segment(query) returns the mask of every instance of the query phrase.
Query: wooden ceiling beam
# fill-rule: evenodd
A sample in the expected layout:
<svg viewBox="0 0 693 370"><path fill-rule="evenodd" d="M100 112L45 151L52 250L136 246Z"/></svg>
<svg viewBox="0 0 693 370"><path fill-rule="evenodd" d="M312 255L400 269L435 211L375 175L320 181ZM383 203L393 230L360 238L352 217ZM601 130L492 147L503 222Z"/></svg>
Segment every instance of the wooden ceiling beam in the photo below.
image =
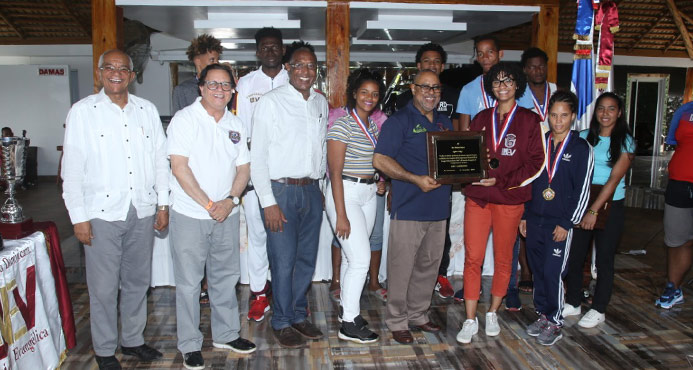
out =
<svg viewBox="0 0 693 370"><path fill-rule="evenodd" d="M25 38L25 34L14 24L4 12L1 8L0 11L0 20L4 21L7 25L10 28L18 35L20 39L24 39Z"/></svg>
<svg viewBox="0 0 693 370"><path fill-rule="evenodd" d="M683 39L686 50L690 59L693 60L693 42L688 31L686 26L683 21L674 1L675 0L666 0L666 3L671 13L675 23L681 34Z"/></svg>
<svg viewBox="0 0 693 370"><path fill-rule="evenodd" d="M653 30L657 27L658 27L659 23L664 19L667 14L666 12L662 12L658 18L645 32L641 34L639 38L632 43L631 44L628 49L630 51L645 37Z"/></svg>
<svg viewBox="0 0 693 370"><path fill-rule="evenodd" d="M693 18L692 18L686 14L682 12L679 13L681 17L692 25L693 25Z"/></svg>
<svg viewBox="0 0 693 370"><path fill-rule="evenodd" d="M666 53L671 47L673 45L680 39L681 35L680 33L665 47L664 52Z"/></svg>
<svg viewBox="0 0 693 370"><path fill-rule="evenodd" d="M68 14L81 29L84 33L86 36L91 37L91 26L87 27L87 25L82 22L82 21L68 4L66 0L60 0L59 3Z"/></svg>

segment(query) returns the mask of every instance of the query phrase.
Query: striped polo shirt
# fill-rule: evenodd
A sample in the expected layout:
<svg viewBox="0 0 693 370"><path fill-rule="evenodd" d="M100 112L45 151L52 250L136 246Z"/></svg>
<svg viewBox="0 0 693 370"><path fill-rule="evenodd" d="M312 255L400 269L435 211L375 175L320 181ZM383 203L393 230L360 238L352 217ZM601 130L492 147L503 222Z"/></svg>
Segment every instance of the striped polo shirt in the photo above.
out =
<svg viewBox="0 0 693 370"><path fill-rule="evenodd" d="M342 142L347 145L344 164L343 173L351 175L365 175L370 176L375 172L372 163L374 148L371 142L355 120L351 115L346 115L334 121L336 122L328 129L327 140L334 140ZM376 139L378 137L379 131L377 126L369 117L368 130Z"/></svg>

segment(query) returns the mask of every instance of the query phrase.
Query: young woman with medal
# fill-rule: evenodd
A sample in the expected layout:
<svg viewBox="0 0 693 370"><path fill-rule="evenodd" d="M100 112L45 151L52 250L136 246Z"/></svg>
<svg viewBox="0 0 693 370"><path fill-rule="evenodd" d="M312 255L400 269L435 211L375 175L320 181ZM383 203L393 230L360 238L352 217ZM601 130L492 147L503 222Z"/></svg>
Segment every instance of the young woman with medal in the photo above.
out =
<svg viewBox="0 0 693 370"><path fill-rule="evenodd" d="M634 156L635 145L623 112L623 103L617 95L607 92L597 98L589 129L579 133L594 148L594 173L592 183L592 195L589 206L574 234L570 249L568 272L565 279L566 289L566 303L563 312L564 317L581 314L583 270L586 257L594 239L596 254L597 280L595 291L590 310L577 322L580 327L591 328L605 321L605 311L612 294L614 270L614 258L624 226L625 173L630 166ZM598 215L608 209L604 228L597 229L595 225ZM595 191L595 184L601 189Z"/></svg>
<svg viewBox="0 0 693 370"><path fill-rule="evenodd" d="M563 322L562 312L564 299L562 280L567 262L572 238L574 225L579 223L588 205L593 168L592 147L575 131L571 131L571 127L576 118L577 98L573 93L559 90L553 94L548 102L548 116L550 131L546 135L546 164L541 174L532 184L532 199L525 204L525 210L519 229L521 234L526 237L526 248L528 261L534 277L534 289L533 298L535 310L539 315L538 319L527 327L526 334L536 337L539 344L552 345L562 338L561 329Z"/></svg>
<svg viewBox="0 0 693 370"><path fill-rule="evenodd" d="M349 114L339 119L327 130L327 157L330 176L330 186L327 191L325 208L332 227L342 247L341 286L340 298L342 314L340 315L342 323L338 335L340 339L361 343L371 343L377 341L379 336L367 328L367 323L360 315L359 301L370 265L371 250L369 238L375 224L377 201L377 176L372 164L373 151L376 145L379 131L377 126L370 116L379 104L384 90L382 79L378 74L362 68L352 73L348 81L347 96L347 107Z"/></svg>
<svg viewBox="0 0 693 370"><path fill-rule="evenodd" d="M489 177L465 187L466 198L464 221L465 255L464 280L464 297L467 319L457 337L459 343L469 343L478 330L476 315L481 283L481 268L491 227L493 229L494 271L490 303L486 317L486 336L496 336L501 332L496 313L506 293L510 278L513 249L525 203L531 196L529 184L541 173L544 163L544 141L538 115L517 105L516 99L523 94L527 86L524 72L514 63L501 62L491 68L484 79L485 91L495 97L497 104L489 109L485 109L475 116L470 125L471 130L484 132L491 159Z"/></svg>

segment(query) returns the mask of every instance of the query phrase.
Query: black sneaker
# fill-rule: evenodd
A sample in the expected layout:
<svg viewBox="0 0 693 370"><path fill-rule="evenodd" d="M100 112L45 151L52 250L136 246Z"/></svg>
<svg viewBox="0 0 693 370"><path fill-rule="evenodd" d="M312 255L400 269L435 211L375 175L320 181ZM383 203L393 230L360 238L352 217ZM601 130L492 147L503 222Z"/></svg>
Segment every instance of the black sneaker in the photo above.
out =
<svg viewBox="0 0 693 370"><path fill-rule="evenodd" d="M343 308L340 304L338 312L338 322L341 323L343 322ZM363 325L367 327L368 323L365 319L361 318L362 322L363 320ZM359 316L360 318L360 315Z"/></svg>
<svg viewBox="0 0 693 370"><path fill-rule="evenodd" d="M131 347L121 346L121 350L122 354L127 355L139 357L140 361L147 362L157 360L163 357L161 352L151 347L146 344L141 345L136 347Z"/></svg>
<svg viewBox="0 0 693 370"><path fill-rule="evenodd" d="M204 361L200 351L196 351L192 352L184 353L184 367L188 369L195 370L201 370L205 368Z"/></svg>
<svg viewBox="0 0 693 370"><path fill-rule="evenodd" d="M355 318L353 323L344 321L338 333L338 337L343 340L345 340L363 344L376 342L379 338L377 334L367 328L368 327L362 323L366 320L363 320L360 315Z"/></svg>
<svg viewBox="0 0 693 370"><path fill-rule="evenodd" d="M240 337L235 340L225 343L219 343L213 342L213 346L216 348L230 349L231 350L238 353L247 354L254 352L256 349L256 345L247 340Z"/></svg>
<svg viewBox="0 0 693 370"><path fill-rule="evenodd" d="M122 368L119 362L115 356L95 356L95 359L100 370L121 370Z"/></svg>

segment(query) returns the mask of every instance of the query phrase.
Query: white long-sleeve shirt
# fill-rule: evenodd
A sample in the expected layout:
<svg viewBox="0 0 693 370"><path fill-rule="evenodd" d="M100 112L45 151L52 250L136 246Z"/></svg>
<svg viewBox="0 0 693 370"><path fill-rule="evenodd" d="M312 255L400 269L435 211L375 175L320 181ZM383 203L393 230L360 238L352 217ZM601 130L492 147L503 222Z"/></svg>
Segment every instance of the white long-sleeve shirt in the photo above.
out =
<svg viewBox="0 0 693 370"><path fill-rule="evenodd" d="M277 204L271 189L271 180L287 177L296 178L309 177L315 179L323 179L326 168L326 138L328 111L328 105L324 96L311 89L309 99L305 100L302 94L291 85L287 84L272 90L264 95L255 108L252 121L251 176L260 204L263 208Z"/></svg>
<svg viewBox="0 0 693 370"><path fill-rule="evenodd" d="M122 109L111 101L102 89L99 93L91 95L74 104L67 116L62 160L63 198L73 224L97 218L107 221L125 221L130 204L136 208L138 219L155 214L157 204L168 205L169 188L168 183L170 168L166 153L166 140L157 109L151 102L130 94L127 105Z"/></svg>
<svg viewBox="0 0 693 370"><path fill-rule="evenodd" d="M237 87L237 103L236 114L243 123L246 132L249 136L253 133L251 128L253 109L262 96L273 89L288 83L288 72L282 67L281 71L273 78L266 75L260 68L247 74L239 79Z"/></svg>

